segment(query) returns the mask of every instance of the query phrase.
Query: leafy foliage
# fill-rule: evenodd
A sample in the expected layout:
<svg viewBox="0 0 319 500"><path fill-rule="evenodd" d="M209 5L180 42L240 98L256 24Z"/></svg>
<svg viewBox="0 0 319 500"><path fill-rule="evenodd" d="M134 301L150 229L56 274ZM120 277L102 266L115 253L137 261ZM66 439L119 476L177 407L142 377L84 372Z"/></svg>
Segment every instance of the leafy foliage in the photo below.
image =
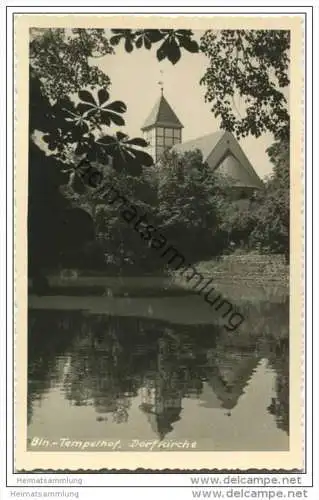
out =
<svg viewBox="0 0 319 500"><path fill-rule="evenodd" d="M149 50L154 43L162 42L156 53L158 61L160 61L167 58L172 64L176 64L181 59L181 49L194 53L199 51L198 43L192 39L193 34L191 30L174 30L170 29L156 30L155 29L147 30L113 29L112 31L114 35L110 39L110 44L117 46L123 39L124 43L124 47L127 52L132 52L134 47L138 49L144 47Z"/></svg>
<svg viewBox="0 0 319 500"><path fill-rule="evenodd" d="M144 139L138 138L130 139L127 135L120 132L117 132L115 136L105 135L98 139L95 144L96 147L93 153L99 161L103 163L103 160L105 156L105 152L112 157L112 166L118 171L127 169L129 165L130 172L135 175L141 174L142 170L142 166L150 166L154 163L152 157L143 151L135 148L142 147L146 147L147 143ZM89 159L92 155L88 155Z"/></svg>
<svg viewBox="0 0 319 500"><path fill-rule="evenodd" d="M256 212L258 209L258 201L247 199L233 200L229 199L223 206L222 211L223 217L222 215L221 229L227 233L227 238L230 248L234 249L242 247L248 248L250 244L250 236L256 225Z"/></svg>
<svg viewBox="0 0 319 500"><path fill-rule="evenodd" d="M30 84L33 100L39 95L39 101L43 103L42 112L39 117L41 122L37 124L37 117L31 116L31 125L35 130L41 125L42 140L47 143L47 147L62 161L69 163L70 151L79 156L84 155L89 159L93 161L97 160L103 163L109 163L112 156L114 168L131 168L140 173L142 165L150 165L154 162L151 157L138 148L147 146L146 141L140 138L131 139L125 134L118 132L113 136L103 133L112 122L118 125L125 123L121 115L126 111L126 105L120 101L109 102L109 93L104 89L99 89L97 93L97 101L90 91L82 90L78 92L79 101L77 105L68 97L61 98L52 106L41 96L41 85L37 79L31 79ZM45 110L45 119L42 117ZM37 87L37 91L33 87Z"/></svg>
<svg viewBox="0 0 319 500"><path fill-rule="evenodd" d="M137 171L136 163L143 160L147 166L152 163L151 156L134 149L134 146L145 147L147 143L141 139L130 140L126 135L119 133L111 139L104 129L112 125L121 126L126 125L123 116L127 106L121 101L111 101L107 88L110 82L107 76L97 68L89 64L89 57L105 55L113 52L103 30L84 30L46 29L33 32L30 45L30 131L38 130L43 133L43 139L49 149L60 160L67 163L70 152L79 155L85 155L92 160L104 156L104 161L114 154L114 167L127 166L127 160L133 162ZM83 87L95 88L95 96ZM101 152L104 144L105 151ZM75 91L78 95L74 96Z"/></svg>
<svg viewBox="0 0 319 500"><path fill-rule="evenodd" d="M158 212L163 232L170 242L175 243L177 249L184 252L189 261L220 254L225 242L224 235L220 232L221 214L220 210L224 197L223 190L218 180L203 161L201 152L198 150L179 155L173 152L166 152L157 167L158 171Z"/></svg>
<svg viewBox="0 0 319 500"><path fill-rule="evenodd" d="M219 31L206 31L201 40L200 49L209 59L210 64L201 80L201 84L207 87L205 100L213 103L212 111L216 117L221 117L221 127L235 133L238 137L252 135L258 138L265 130L273 133L276 139L288 140L289 136L289 117L285 95L281 90L289 85L289 65L290 35L288 31L280 30L221 30ZM245 106L245 115L241 116L234 111L236 98Z"/></svg>
<svg viewBox="0 0 319 500"><path fill-rule="evenodd" d="M127 199L129 206L133 205L138 214L131 225L123 219L121 212L122 208L116 203L109 203L102 192L93 190L90 202L95 208L93 217L96 230L97 240L95 247L99 252L103 252L103 269L107 268L110 273L113 268L117 271L125 269L139 270L143 272L159 269L160 263L156 259L134 227L141 215L145 214L149 223L158 225L159 221L156 212L156 191L148 181L144 171L140 176L134 176L122 171L114 172L113 168L107 167L104 171L104 178L106 185L111 186ZM87 196L82 196L83 203L87 203Z"/></svg>
<svg viewBox="0 0 319 500"><path fill-rule="evenodd" d="M96 123L110 126L112 122L117 125L121 126L125 124L124 120L119 114L126 112L126 105L121 101L116 101L106 104L109 99L109 94L106 89L102 88L98 91L98 103L90 92L83 90L79 91L78 95L81 101L77 107L78 112L84 117L89 117L93 115Z"/></svg>
<svg viewBox="0 0 319 500"><path fill-rule="evenodd" d="M259 208L256 213L256 225L251 235L251 241L259 246L262 250L274 253L284 253L287 261L289 261L289 240L290 212L289 207L290 203L289 176L289 146L287 142L276 142L268 149L268 153L274 165L274 171L272 176L266 185L265 192L260 195L259 204Z"/></svg>
<svg viewBox="0 0 319 500"><path fill-rule="evenodd" d="M228 234L228 240L231 244L233 250L241 246L247 250L252 249L268 254L284 254L287 262L289 261L289 205L290 201L289 194L289 142L277 141L266 150L274 166L272 176L264 183L264 189L255 194L251 199L230 200L226 201L221 208L222 219L220 228Z"/></svg>
<svg viewBox="0 0 319 500"><path fill-rule="evenodd" d="M110 79L97 67L89 63L89 57L99 57L108 54L112 54L113 50L109 43L104 30L98 29L49 29L45 28L31 30L30 43L30 65L33 75L39 78L41 82L43 93L51 99L57 99L75 92L86 86L92 89L96 87L109 87Z"/></svg>

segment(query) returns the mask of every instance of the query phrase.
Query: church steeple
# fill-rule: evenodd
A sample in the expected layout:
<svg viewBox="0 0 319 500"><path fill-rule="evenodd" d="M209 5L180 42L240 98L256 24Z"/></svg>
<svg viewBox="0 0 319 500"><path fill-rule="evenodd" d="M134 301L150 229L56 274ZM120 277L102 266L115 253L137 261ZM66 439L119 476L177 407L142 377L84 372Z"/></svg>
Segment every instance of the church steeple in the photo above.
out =
<svg viewBox="0 0 319 500"><path fill-rule="evenodd" d="M154 106L149 116L148 116L141 129L144 133L144 137L150 144L148 151L154 159L155 164L163 153L165 149L170 149L173 145L181 143L182 137L182 130L183 126L164 96L163 89L163 85L161 88L161 96Z"/></svg>

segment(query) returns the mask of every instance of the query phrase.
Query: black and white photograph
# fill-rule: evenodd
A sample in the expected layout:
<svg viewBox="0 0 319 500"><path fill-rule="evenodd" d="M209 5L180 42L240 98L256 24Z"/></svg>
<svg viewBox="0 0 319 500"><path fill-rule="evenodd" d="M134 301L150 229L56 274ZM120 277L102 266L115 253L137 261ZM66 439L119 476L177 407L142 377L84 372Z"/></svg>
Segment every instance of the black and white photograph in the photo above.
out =
<svg viewBox="0 0 319 500"><path fill-rule="evenodd" d="M203 30L200 23L160 22L118 23L75 24L67 20L31 24L28 28L28 75L24 82L28 98L28 135L26 220L27 244L27 316L26 365L27 375L25 447L28 453L67 456L70 451L82 457L93 451L97 457L111 452L113 457L138 452L172 457L177 453L211 452L227 461L227 467L236 469L236 453L262 452L287 453L298 450L292 441L291 402L292 392L291 379L291 264L298 259L292 251L291 230L297 231L298 219L291 228L291 141L292 31L270 23L268 28L219 28L218 22Z"/></svg>
<svg viewBox="0 0 319 500"><path fill-rule="evenodd" d="M29 118L28 273L29 285L28 350L28 449L134 450L269 451L289 449L289 32L272 30L193 30L53 29L30 29Z"/></svg>

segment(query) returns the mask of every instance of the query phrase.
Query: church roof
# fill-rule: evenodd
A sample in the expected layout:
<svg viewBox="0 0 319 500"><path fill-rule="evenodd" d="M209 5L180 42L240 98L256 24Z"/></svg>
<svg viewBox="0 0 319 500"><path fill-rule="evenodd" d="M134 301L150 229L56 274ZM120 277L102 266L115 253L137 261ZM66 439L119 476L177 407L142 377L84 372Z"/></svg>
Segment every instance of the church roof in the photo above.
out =
<svg viewBox="0 0 319 500"><path fill-rule="evenodd" d="M199 149L202 153L203 161L208 163L214 170L218 170L222 174L229 177L234 181L234 185L238 187L245 187L262 188L263 184L237 140L230 132L224 131L218 131L180 144L176 144L172 149L178 153L184 153L192 150Z"/></svg>
<svg viewBox="0 0 319 500"><path fill-rule="evenodd" d="M225 132L223 131L216 131L218 132L211 133L204 136L199 137L195 139L178 144L175 145L173 149L179 153L184 153L192 150L199 149L202 153L203 157L203 161L206 162L210 154L215 147L223 136Z"/></svg>
<svg viewBox="0 0 319 500"><path fill-rule="evenodd" d="M237 404L239 399L257 367L261 359L256 355L252 354L243 358L236 359L231 353L222 353L219 351L211 366L206 368L206 373L208 384L213 391L214 397L205 398L201 397L204 402L201 406L208 407L221 407L231 411ZM219 404L216 404L216 397L218 398ZM223 354L223 357L219 357Z"/></svg>
<svg viewBox="0 0 319 500"><path fill-rule="evenodd" d="M144 131L155 126L158 126L182 129L184 127L169 104L162 94L161 96L154 106L150 114L146 120L141 130Z"/></svg>

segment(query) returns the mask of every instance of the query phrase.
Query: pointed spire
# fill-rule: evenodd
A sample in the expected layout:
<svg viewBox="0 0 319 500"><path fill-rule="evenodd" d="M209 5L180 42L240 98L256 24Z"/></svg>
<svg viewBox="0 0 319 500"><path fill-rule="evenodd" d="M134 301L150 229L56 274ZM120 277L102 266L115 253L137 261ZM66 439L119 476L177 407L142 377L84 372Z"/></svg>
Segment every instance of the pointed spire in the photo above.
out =
<svg viewBox="0 0 319 500"><path fill-rule="evenodd" d="M146 120L141 130L144 131L157 126L163 127L167 127L179 129L183 128L182 124L169 104L165 98L163 94L163 88L162 90L162 94L157 102L153 108L150 114Z"/></svg>

